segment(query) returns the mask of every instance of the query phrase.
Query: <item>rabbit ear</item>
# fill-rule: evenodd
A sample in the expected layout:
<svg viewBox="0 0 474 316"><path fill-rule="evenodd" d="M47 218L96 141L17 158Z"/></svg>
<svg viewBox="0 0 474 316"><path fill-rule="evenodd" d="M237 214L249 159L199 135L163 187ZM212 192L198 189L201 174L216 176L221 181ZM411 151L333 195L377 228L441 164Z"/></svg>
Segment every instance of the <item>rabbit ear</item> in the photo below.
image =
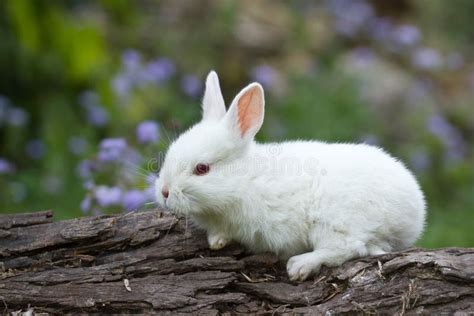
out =
<svg viewBox="0 0 474 316"><path fill-rule="evenodd" d="M211 71L208 75L206 81L206 86L202 104L203 116L203 120L212 119L218 120L224 116L226 112L224 100L220 89L219 80L217 75L215 71Z"/></svg>
<svg viewBox="0 0 474 316"><path fill-rule="evenodd" d="M227 114L227 118L231 128L235 130L241 138L253 138L257 132L258 132L262 125L264 117L264 92L262 86L257 83L252 83L245 88L235 97Z"/></svg>

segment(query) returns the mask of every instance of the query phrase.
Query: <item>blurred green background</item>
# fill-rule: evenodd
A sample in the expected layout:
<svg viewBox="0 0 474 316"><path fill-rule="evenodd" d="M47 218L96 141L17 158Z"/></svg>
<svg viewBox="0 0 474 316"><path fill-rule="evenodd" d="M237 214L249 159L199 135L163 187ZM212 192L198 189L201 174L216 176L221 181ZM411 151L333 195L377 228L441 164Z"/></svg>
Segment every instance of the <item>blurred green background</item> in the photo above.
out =
<svg viewBox="0 0 474 316"><path fill-rule="evenodd" d="M266 88L267 114L263 129L258 137L260 141L277 141L289 138L311 138L343 142L365 142L381 146L404 161L417 175L427 196L429 211L426 232L418 245L427 247L474 246L474 58L473 0L413 0L374 1L364 0L290 1L151 1L101 0L97 1L2 0L0 6L0 213L54 209L57 218L70 218L90 214L152 207L149 185L159 165L160 154L174 137L200 118L200 104L205 76L212 68L218 72L227 103L248 81L257 80Z"/></svg>

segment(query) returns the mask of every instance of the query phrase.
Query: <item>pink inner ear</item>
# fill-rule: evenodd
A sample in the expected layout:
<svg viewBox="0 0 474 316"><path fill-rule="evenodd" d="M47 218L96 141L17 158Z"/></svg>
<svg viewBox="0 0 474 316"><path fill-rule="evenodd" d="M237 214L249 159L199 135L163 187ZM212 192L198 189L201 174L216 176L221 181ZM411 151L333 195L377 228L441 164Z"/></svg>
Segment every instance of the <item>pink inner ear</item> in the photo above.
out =
<svg viewBox="0 0 474 316"><path fill-rule="evenodd" d="M258 90L258 87L252 87L241 96L238 102L238 118L240 131L242 137L246 134L248 130L256 125L259 121L262 115L263 108L261 105L263 102L262 97Z"/></svg>

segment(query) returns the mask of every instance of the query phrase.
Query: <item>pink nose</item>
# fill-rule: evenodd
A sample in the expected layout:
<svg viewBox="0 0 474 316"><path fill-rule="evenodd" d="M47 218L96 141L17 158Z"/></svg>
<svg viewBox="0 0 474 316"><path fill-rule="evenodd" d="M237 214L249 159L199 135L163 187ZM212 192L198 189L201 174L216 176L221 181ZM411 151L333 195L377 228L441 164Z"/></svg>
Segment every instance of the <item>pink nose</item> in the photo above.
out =
<svg viewBox="0 0 474 316"><path fill-rule="evenodd" d="M169 194L169 190L165 188L162 189L162 194L164 198L168 198Z"/></svg>

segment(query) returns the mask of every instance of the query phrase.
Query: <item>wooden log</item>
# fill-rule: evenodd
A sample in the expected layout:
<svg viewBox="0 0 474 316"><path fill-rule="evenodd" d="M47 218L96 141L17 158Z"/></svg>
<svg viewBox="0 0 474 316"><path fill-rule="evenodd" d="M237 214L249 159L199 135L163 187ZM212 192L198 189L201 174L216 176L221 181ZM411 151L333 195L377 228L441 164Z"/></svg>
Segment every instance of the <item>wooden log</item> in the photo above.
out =
<svg viewBox="0 0 474 316"><path fill-rule="evenodd" d="M319 314L360 313L364 314L381 313L393 314L474 313L474 248L449 248L433 250L415 249L374 257L369 257L350 261L337 268L323 268L319 275L303 283L293 283L288 280L284 265L270 254L251 255L236 244L219 251L209 251L204 233L170 215L157 211L148 211L109 216L86 217L72 220L52 222L52 212L0 216L0 305L4 313L29 310L38 313L198 313L212 314L227 313L256 313L267 314L304 313Z"/></svg>

